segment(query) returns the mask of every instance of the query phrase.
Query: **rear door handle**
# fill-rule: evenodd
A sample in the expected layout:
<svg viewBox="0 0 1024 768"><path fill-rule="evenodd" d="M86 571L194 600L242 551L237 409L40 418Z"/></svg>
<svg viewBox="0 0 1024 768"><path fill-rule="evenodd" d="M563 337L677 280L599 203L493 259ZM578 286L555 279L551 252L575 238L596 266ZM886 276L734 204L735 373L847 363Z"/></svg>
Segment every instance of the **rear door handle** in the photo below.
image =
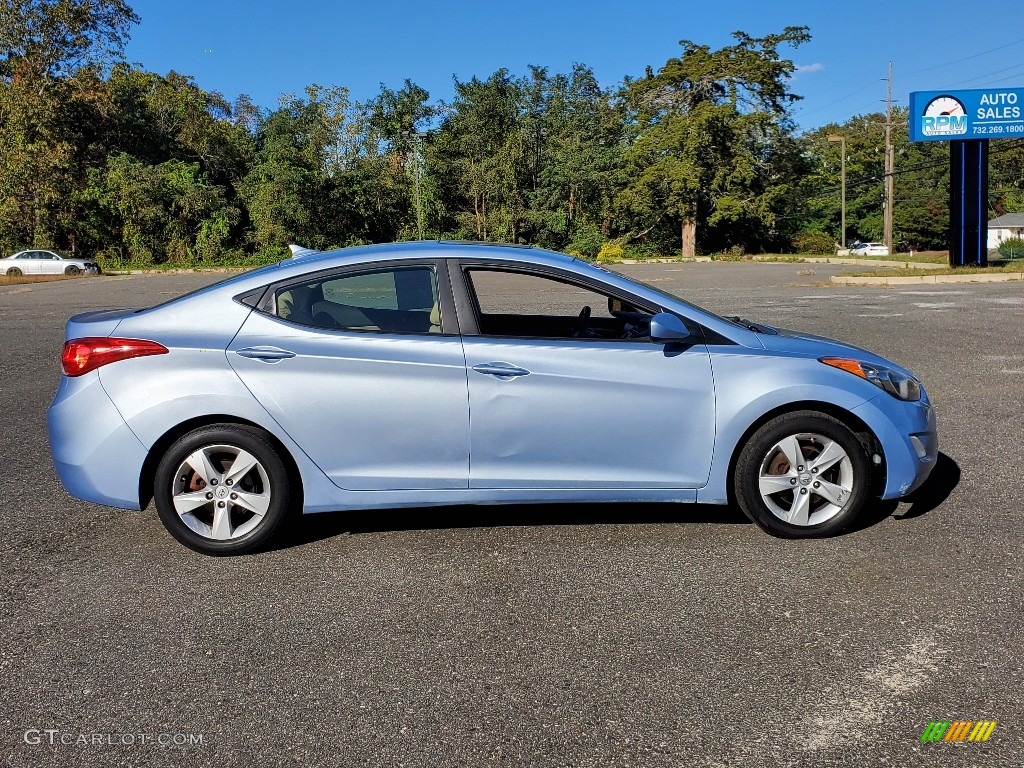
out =
<svg viewBox="0 0 1024 768"><path fill-rule="evenodd" d="M506 362L490 362L480 364L473 366L473 370L478 373L495 376L504 380L512 379L516 377L529 375L530 371Z"/></svg>
<svg viewBox="0 0 1024 768"><path fill-rule="evenodd" d="M284 359L293 358L297 355L293 352L272 346L257 346L236 350L236 354L246 358L259 360L264 362L273 363Z"/></svg>

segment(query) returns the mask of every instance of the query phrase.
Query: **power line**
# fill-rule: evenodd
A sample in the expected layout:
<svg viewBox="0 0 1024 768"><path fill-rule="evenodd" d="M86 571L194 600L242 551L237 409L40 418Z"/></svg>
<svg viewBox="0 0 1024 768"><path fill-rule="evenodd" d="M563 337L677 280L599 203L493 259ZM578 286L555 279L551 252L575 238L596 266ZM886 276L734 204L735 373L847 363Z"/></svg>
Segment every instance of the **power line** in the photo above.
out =
<svg viewBox="0 0 1024 768"><path fill-rule="evenodd" d="M1017 79L1024 76L1024 69L1020 72L997 80L991 81L993 85L1005 83L1006 81L1011 80Z"/></svg>
<svg viewBox="0 0 1024 768"><path fill-rule="evenodd" d="M1010 70L1018 69L1022 72L1024 72L1024 66L1019 62L1014 64L979 77L975 77L955 83L954 85L958 86L976 82L980 80L986 80L995 75L1006 72ZM1016 77L1016 73L1012 76Z"/></svg>
<svg viewBox="0 0 1024 768"><path fill-rule="evenodd" d="M1012 42L955 60L944 62L940 64L906 73L902 76L906 77L940 69L980 57L1024 42L1024 37Z"/></svg>
<svg viewBox="0 0 1024 768"><path fill-rule="evenodd" d="M893 171L892 177L899 176L916 171L948 166L948 158L940 161L927 162L901 168ZM886 174L864 177L860 181L847 182L847 189L855 188L883 182ZM1024 147L1024 139L1012 139L1008 144L991 149L988 154L991 155ZM814 196L807 198L811 200L832 195L839 191L840 187L833 187L825 190Z"/></svg>
<svg viewBox="0 0 1024 768"><path fill-rule="evenodd" d="M802 116L833 106L876 86L876 82L872 82L840 98L822 105L817 106L811 109L797 109L796 113Z"/></svg>

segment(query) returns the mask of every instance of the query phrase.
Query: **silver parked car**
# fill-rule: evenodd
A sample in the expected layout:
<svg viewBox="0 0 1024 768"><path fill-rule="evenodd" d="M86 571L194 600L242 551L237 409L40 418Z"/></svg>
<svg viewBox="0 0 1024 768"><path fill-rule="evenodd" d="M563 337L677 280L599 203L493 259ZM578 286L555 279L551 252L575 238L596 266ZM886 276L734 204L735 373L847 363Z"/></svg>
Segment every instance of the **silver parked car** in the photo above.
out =
<svg viewBox="0 0 1024 768"><path fill-rule="evenodd" d="M0 259L0 274L11 276L49 274L63 274L71 276L87 273L92 274L99 274L100 268L96 261L90 260L69 258L48 250L24 250L4 259Z"/></svg>
<svg viewBox="0 0 1024 768"><path fill-rule="evenodd" d="M938 446L934 411L920 382L901 366L855 346L714 314L667 293L566 255L515 246L421 242L300 253L290 260L235 277L150 309L93 311L68 320L61 382L48 414L50 444L58 475L73 496L127 510L145 508L151 499L169 532L190 548L213 554L244 553L267 542L291 509L307 512L486 503L651 501L736 503L768 533L790 537L826 536L844 529L870 504L907 495L924 481L935 464Z"/></svg>

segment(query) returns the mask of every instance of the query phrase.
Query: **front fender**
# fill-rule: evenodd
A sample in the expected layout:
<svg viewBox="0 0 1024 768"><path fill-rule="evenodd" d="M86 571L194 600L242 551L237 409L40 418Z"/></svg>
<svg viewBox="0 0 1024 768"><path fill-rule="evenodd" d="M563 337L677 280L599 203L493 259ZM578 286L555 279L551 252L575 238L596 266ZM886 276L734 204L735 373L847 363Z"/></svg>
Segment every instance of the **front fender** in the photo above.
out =
<svg viewBox="0 0 1024 768"><path fill-rule="evenodd" d="M812 408L817 402L852 413L860 406L879 393L875 386L850 374L822 364L815 359L767 356L755 350L741 350L712 354L716 399L716 435L711 473L707 484L698 491L698 503L728 503L732 460L747 432L768 413L790 409ZM875 425L860 416L874 430Z"/></svg>

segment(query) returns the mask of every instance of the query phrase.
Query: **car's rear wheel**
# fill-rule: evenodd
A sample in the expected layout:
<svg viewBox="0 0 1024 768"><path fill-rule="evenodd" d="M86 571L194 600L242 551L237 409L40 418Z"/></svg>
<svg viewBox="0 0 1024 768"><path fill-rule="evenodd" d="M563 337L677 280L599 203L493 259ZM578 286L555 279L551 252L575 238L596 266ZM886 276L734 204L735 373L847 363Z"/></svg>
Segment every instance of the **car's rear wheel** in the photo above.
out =
<svg viewBox="0 0 1024 768"><path fill-rule="evenodd" d="M747 516L770 534L787 538L806 538L833 535L848 527L860 514L871 495L870 459L864 446L852 430L834 417L816 411L799 411L778 416L765 424L752 435L739 455L733 480L736 500Z"/></svg>
<svg viewBox="0 0 1024 768"><path fill-rule="evenodd" d="M173 444L160 461L155 476L154 497L159 516L170 533L183 544L197 551L213 555L236 555L253 551L266 544L278 530L289 509L290 492L286 467L266 434L253 428L236 425L212 425L189 432Z"/></svg>
<svg viewBox="0 0 1024 768"><path fill-rule="evenodd" d="M22 276L22 270L16 267L12 267L7 270L6 275L11 277Z"/></svg>
<svg viewBox="0 0 1024 768"><path fill-rule="evenodd" d="M64 274L70 276L75 276L80 274L81 270L78 266L74 265L68 265L64 271Z"/></svg>

